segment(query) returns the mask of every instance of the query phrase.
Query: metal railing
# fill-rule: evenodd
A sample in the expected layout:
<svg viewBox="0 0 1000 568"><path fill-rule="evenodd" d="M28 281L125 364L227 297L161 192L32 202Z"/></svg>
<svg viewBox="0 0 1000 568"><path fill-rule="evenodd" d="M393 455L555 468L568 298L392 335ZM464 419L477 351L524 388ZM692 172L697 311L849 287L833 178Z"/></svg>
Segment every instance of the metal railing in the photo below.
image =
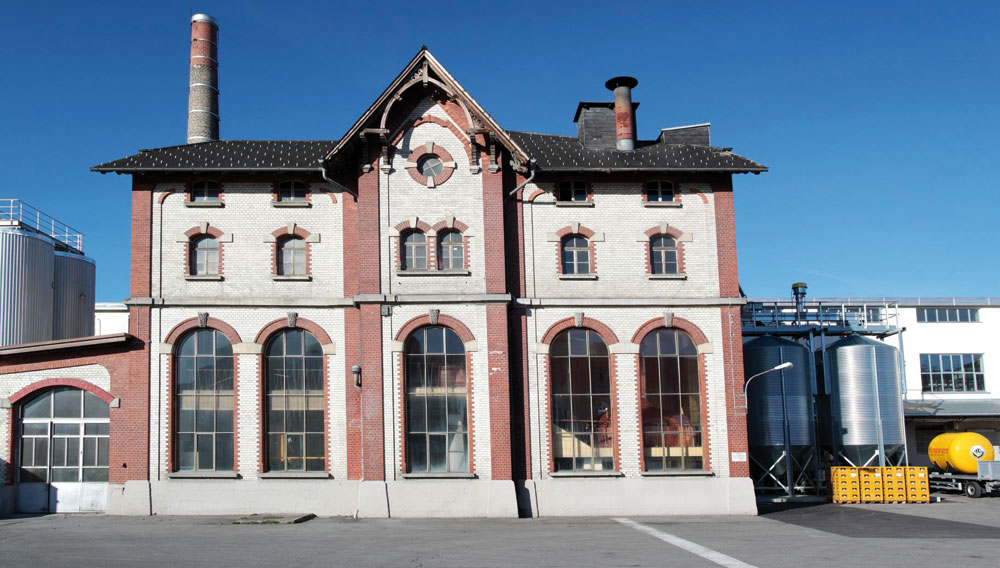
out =
<svg viewBox="0 0 1000 568"><path fill-rule="evenodd" d="M898 304L889 302L873 303L860 302L856 303L843 303L805 302L799 309L793 299L781 301L769 301L763 302L749 301L742 310L741 317L743 326L762 326L766 327L799 326L843 327L861 329L873 327L896 327L898 323Z"/></svg>
<svg viewBox="0 0 1000 568"><path fill-rule="evenodd" d="M0 226L13 226L30 229L49 236L68 247L82 253L83 249L83 234L69 226L55 219L31 205L19 199L0 199Z"/></svg>

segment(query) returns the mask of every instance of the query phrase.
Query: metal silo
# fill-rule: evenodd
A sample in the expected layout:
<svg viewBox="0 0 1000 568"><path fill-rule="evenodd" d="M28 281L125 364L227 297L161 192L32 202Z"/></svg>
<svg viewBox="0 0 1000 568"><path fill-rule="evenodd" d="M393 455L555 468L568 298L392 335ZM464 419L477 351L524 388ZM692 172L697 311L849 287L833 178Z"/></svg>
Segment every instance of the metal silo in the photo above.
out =
<svg viewBox="0 0 1000 568"><path fill-rule="evenodd" d="M815 448L816 438L814 424L812 376L809 349L790 340L763 335L744 344L744 374L750 381L747 385L747 421L751 474L758 489L787 491L790 495L797 490L801 491L815 486L815 471L818 466ZM793 363L791 368L768 372L783 363Z"/></svg>
<svg viewBox="0 0 1000 568"><path fill-rule="evenodd" d="M56 340L90 336L94 334L95 284L96 265L93 260L80 254L56 251L54 264L53 314L52 339Z"/></svg>
<svg viewBox="0 0 1000 568"><path fill-rule="evenodd" d="M895 347L858 335L850 335L835 342L827 348L825 363L830 392L829 401L831 453L836 461L856 466L897 465L905 461L905 439L899 377L898 352Z"/></svg>
<svg viewBox="0 0 1000 568"><path fill-rule="evenodd" d="M10 345L50 340L52 336L53 311L54 241L46 236L20 229L0 227L0 345Z"/></svg>

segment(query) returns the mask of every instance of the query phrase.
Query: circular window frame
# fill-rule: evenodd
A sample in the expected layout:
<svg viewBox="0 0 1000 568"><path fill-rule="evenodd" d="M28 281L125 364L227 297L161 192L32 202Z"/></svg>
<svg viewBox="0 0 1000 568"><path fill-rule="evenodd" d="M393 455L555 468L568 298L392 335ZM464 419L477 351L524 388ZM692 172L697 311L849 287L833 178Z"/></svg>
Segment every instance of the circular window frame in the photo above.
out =
<svg viewBox="0 0 1000 568"><path fill-rule="evenodd" d="M415 181L428 188L433 188L441 185L450 179L456 168L456 164L453 157L445 148L432 142L427 142L422 148L414 149L410 154L405 165L406 170ZM423 159L433 157L437 158L441 161L442 172L435 176L425 176L419 170L418 165Z"/></svg>

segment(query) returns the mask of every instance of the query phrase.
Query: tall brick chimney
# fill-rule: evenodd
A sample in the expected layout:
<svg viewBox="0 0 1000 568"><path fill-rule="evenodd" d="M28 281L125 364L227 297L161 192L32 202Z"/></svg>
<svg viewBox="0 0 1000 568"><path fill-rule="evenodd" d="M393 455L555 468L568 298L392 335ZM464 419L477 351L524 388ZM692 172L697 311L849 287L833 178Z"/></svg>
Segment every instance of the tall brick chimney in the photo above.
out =
<svg viewBox="0 0 1000 568"><path fill-rule="evenodd" d="M606 88L614 92L615 119L616 129L616 148L621 151L633 151L636 134L635 119L631 97L631 89L637 86L638 81L634 77L621 76L610 79L606 83Z"/></svg>
<svg viewBox="0 0 1000 568"><path fill-rule="evenodd" d="M218 28L216 20L207 14L197 14L191 17L191 46L189 92L189 105L187 127L187 144L219 140L218 70L217 52Z"/></svg>

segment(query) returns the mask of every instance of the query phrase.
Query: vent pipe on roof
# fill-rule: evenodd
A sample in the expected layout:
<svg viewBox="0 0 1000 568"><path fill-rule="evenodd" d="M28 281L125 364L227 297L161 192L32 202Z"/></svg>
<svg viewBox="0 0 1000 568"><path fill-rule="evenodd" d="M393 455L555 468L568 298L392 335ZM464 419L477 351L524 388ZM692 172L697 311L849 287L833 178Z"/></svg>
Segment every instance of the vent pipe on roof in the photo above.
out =
<svg viewBox="0 0 1000 568"><path fill-rule="evenodd" d="M188 119L187 124L187 144L218 140L219 136L218 73L217 46L218 36L218 26L215 19L205 14L197 14L191 17L191 41Z"/></svg>
<svg viewBox="0 0 1000 568"><path fill-rule="evenodd" d="M634 77L620 76L608 80L604 86L614 92L616 135L616 148L621 151L634 151L635 131L635 119L631 97L631 89L637 86L638 81Z"/></svg>
<svg viewBox="0 0 1000 568"><path fill-rule="evenodd" d="M806 295L807 285L805 282L797 282L792 284L792 290L795 301L796 309L796 319L801 322L804 318L804 303Z"/></svg>

